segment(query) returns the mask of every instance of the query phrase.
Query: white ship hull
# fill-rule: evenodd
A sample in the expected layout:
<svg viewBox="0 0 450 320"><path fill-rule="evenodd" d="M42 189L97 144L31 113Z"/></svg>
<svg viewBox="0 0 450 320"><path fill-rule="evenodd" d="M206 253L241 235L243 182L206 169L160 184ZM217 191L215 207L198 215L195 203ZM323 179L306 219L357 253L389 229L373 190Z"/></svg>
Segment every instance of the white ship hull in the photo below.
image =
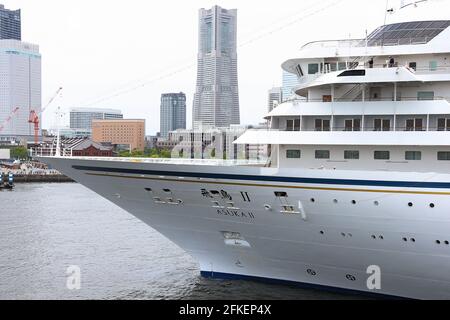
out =
<svg viewBox="0 0 450 320"><path fill-rule="evenodd" d="M203 275L219 277L246 277L271 279L393 296L424 299L450 299L450 245L445 241L450 241L450 174L440 174L276 169L251 167L225 167L109 161L67 158L43 158L42 160L135 216L164 235L198 260ZM367 268L374 265L381 267L381 290L370 290L367 285ZM220 209L203 190L225 191L225 200L221 200L222 194L217 197ZM281 201L286 201L299 212L295 214L281 213ZM279 200L274 192L286 192L289 197ZM229 233L239 234L241 238L233 240L228 237ZM236 208L228 209L227 199Z"/></svg>

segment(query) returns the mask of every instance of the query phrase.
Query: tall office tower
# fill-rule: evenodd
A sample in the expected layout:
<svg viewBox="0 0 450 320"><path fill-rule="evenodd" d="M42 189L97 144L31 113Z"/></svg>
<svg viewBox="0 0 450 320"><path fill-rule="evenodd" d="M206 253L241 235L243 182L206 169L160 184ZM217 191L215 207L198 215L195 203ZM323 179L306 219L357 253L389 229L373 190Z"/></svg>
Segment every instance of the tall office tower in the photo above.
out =
<svg viewBox="0 0 450 320"><path fill-rule="evenodd" d="M240 124L237 60L237 9L227 10L215 5L211 10L200 9L199 14L199 43L198 66L197 82L196 93L194 97L193 120L193 128L197 129L203 126L214 127L228 127L233 124Z"/></svg>
<svg viewBox="0 0 450 320"><path fill-rule="evenodd" d="M32 109L36 112L40 119L40 123L42 123L41 107L41 56L37 45L22 42L18 40L0 40L0 125L4 124L0 130L0 136L7 137L29 137L34 135L34 125L28 122Z"/></svg>
<svg viewBox="0 0 450 320"><path fill-rule="evenodd" d="M282 89L283 101L285 101L293 97L297 97L293 90L300 84L297 75L284 71L283 70L282 83Z"/></svg>
<svg viewBox="0 0 450 320"><path fill-rule="evenodd" d="M275 87L268 91L268 112L270 112L277 106L283 102L283 92L281 87Z"/></svg>
<svg viewBox="0 0 450 320"><path fill-rule="evenodd" d="M160 117L160 129L161 137L165 138L169 138L169 132L179 129L186 129L186 95L183 92L177 93L162 94L161 98Z"/></svg>
<svg viewBox="0 0 450 320"><path fill-rule="evenodd" d="M0 4L0 39L10 39L21 40L21 13L20 9L18 10L9 10L4 8L4 5Z"/></svg>
<svg viewBox="0 0 450 320"><path fill-rule="evenodd" d="M72 108L70 111L70 128L72 129L90 131L92 130L92 120L106 120L123 119L123 115L121 111L114 109L92 108Z"/></svg>

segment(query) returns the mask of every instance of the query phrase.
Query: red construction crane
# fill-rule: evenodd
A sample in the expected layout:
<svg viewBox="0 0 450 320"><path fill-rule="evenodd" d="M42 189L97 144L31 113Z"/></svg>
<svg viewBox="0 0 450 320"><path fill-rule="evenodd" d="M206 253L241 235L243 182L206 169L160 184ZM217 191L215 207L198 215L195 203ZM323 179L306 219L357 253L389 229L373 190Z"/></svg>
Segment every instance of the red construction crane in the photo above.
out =
<svg viewBox="0 0 450 320"><path fill-rule="evenodd" d="M39 114L34 110L31 110L30 113L28 122L34 124L34 143L37 144L39 143L39 130L40 116L50 105L55 99L58 95L63 89L64 88L60 87L44 108L43 107Z"/></svg>
<svg viewBox="0 0 450 320"><path fill-rule="evenodd" d="M39 142L39 118L37 114L34 110L31 110L28 122L34 124L34 142L36 146Z"/></svg>
<svg viewBox="0 0 450 320"><path fill-rule="evenodd" d="M17 114L20 108L18 107L16 107L10 114L6 119L0 126L0 132L2 132L3 131L6 124L10 122L15 115L16 114Z"/></svg>

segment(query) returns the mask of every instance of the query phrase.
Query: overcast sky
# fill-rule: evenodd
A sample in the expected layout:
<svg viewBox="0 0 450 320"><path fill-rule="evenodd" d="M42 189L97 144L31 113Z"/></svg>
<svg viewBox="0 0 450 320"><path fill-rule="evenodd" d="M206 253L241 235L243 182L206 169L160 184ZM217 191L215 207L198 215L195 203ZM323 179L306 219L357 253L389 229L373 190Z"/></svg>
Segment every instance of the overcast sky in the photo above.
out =
<svg viewBox="0 0 450 320"><path fill-rule="evenodd" d="M118 1L114 0L1 0L10 9L22 8L22 35L23 41L39 44L42 56L43 94L44 106L60 85L64 87L64 94L44 113L44 128L53 125L55 108L59 105L66 111L71 107L95 106L121 109L127 118L145 118L147 122L147 135L159 132L160 93L184 91L188 96L188 127L191 123L192 101L195 89L198 30L198 8L208 8L216 4L228 9L238 8L238 50L241 121L246 124L259 124L267 109L267 91L272 87L281 85L281 63L295 56L302 44L315 40L364 37L366 30L370 31L383 24L386 0L279 0L275 1L199 0L169 0L159 1L137 0ZM400 0L389 0L393 4L398 4Z"/></svg>

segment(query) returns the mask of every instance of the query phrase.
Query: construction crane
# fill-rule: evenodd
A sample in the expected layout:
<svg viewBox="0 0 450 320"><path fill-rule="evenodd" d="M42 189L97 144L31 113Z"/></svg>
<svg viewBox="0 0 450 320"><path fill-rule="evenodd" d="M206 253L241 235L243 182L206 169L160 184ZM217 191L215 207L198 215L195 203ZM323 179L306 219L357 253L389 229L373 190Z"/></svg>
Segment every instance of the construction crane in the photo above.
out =
<svg viewBox="0 0 450 320"><path fill-rule="evenodd" d="M31 110L30 113L28 122L34 124L34 143L37 145L39 142L39 128L40 118L42 114L52 103L64 88L60 87L45 106L42 108L39 114L34 110Z"/></svg>
<svg viewBox="0 0 450 320"><path fill-rule="evenodd" d="M0 134L3 131L6 125L7 124L11 121L13 117L17 114L20 108L18 107L16 107L10 114L6 119L0 126Z"/></svg>

